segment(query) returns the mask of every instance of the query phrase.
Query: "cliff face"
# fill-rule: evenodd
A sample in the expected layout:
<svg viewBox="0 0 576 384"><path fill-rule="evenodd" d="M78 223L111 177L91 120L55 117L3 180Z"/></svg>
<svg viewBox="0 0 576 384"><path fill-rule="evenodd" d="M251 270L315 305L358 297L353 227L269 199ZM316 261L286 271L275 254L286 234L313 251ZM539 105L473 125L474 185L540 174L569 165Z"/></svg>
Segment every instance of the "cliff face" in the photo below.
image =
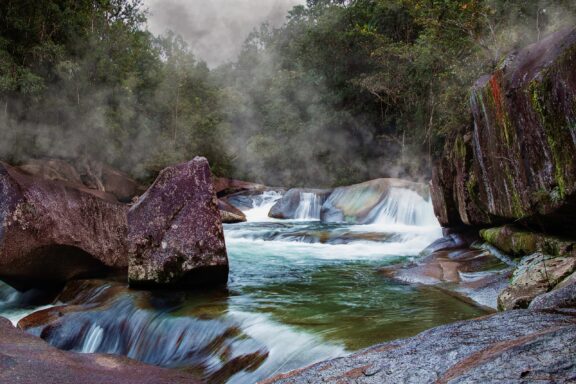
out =
<svg viewBox="0 0 576 384"><path fill-rule="evenodd" d="M453 134L447 141L442 159L434 169L432 193L436 214L444 227L485 226L513 222L523 222L537 229L576 235L576 131L576 29L567 29L556 33L507 57L492 75L483 77L474 85L470 99L473 115L473 122L468 129Z"/></svg>

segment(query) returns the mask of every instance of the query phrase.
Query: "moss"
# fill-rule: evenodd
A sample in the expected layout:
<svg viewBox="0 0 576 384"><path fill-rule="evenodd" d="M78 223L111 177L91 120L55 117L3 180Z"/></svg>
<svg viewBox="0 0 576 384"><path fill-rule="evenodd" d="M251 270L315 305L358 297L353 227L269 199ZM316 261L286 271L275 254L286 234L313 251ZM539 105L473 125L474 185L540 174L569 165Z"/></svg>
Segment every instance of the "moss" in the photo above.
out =
<svg viewBox="0 0 576 384"><path fill-rule="evenodd" d="M480 235L485 241L506 253L516 256L524 256L533 254L536 252L541 252L552 257L571 257L576 256L576 242L571 240L560 238L526 230L511 226L500 227L481 230Z"/></svg>

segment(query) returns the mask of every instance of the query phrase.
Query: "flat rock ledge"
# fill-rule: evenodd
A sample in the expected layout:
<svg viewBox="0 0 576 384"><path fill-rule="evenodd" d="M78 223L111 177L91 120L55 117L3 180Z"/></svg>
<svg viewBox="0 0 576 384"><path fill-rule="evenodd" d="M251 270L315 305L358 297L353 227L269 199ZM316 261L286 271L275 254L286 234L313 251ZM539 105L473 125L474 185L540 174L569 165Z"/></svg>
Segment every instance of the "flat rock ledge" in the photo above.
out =
<svg viewBox="0 0 576 384"><path fill-rule="evenodd" d="M319 363L306 368L277 376L262 382L261 384L324 383L472 383L574 383L576 379L576 317L568 314L522 310L515 310L443 326L426 331L414 337L374 346L349 356Z"/></svg>
<svg viewBox="0 0 576 384"><path fill-rule="evenodd" d="M193 384L200 383L188 373L146 365L124 357L99 354L81 354L59 350L37 337L27 334L23 331L13 327L8 319L0 318L0 383L21 384L66 384L70 383L95 384L109 383L122 384Z"/></svg>

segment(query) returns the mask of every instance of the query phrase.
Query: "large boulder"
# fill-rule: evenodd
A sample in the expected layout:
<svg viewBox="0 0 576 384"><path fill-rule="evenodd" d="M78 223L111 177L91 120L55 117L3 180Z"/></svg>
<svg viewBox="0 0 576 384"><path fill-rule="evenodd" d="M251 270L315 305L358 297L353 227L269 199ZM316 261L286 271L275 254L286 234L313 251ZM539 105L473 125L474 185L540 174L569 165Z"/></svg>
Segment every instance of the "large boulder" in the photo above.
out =
<svg viewBox="0 0 576 384"><path fill-rule="evenodd" d="M471 102L474 124L460 132L455 132L448 138L442 158L433 173L432 193L436 213L443 227L457 227L463 225L483 226L516 221L547 230L576 234L576 155L576 133L574 124L576 120L576 71L574 65L576 58L576 29L564 29L508 56L492 75L483 77L476 83L472 91Z"/></svg>
<svg viewBox="0 0 576 384"><path fill-rule="evenodd" d="M0 278L19 289L25 289L50 285L58 285L75 278L101 276L115 270L125 270L128 265L127 252L125 242L127 234L127 208L122 204L105 200L99 191L90 190L62 181L53 181L28 175L8 165L0 163Z"/></svg>
<svg viewBox="0 0 576 384"><path fill-rule="evenodd" d="M572 382L576 376L576 365L573 360L576 353L576 317L567 315L520 310L496 314L488 317L441 326L424 332L414 337L377 345L345 357L323 362L266 380L260 384L339 383L377 384L386 383L513 383L544 382L566 383Z"/></svg>
<svg viewBox="0 0 576 384"><path fill-rule="evenodd" d="M37 337L30 335L19 329L13 327L8 320L0 317L0 383L27 384L37 383L50 384L73 383L96 384L106 383L129 384L140 384L199 383L192 374L146 365L124 357L100 354L81 354L59 350Z"/></svg>
<svg viewBox="0 0 576 384"><path fill-rule="evenodd" d="M208 162L205 158L197 157L188 162L169 167L163 170L153 184L130 210L128 214L129 230L129 281L131 286L140 287L169 286L190 286L208 284L225 284L228 276L228 264L222 224Z"/></svg>
<svg viewBox="0 0 576 384"><path fill-rule="evenodd" d="M321 208L324 203L332 191L330 190L295 188L287 191L272 207L269 213L269 217L280 219L304 219L309 218L320 219Z"/></svg>
<svg viewBox="0 0 576 384"><path fill-rule="evenodd" d="M428 186L422 184L399 179L376 179L370 181L350 186L336 188L329 196L322 207L321 212L321 221L330 223L337 222L362 223L369 223L376 219L377 209L382 206L387 198L395 191L406 196L410 195L423 202L429 198Z"/></svg>
<svg viewBox="0 0 576 384"><path fill-rule="evenodd" d="M80 187L83 187L98 191L109 200L117 200L123 202L130 202L134 196L142 192L142 187L125 173L106 165L96 161L86 159L71 161L73 160L53 159L48 158L46 159L32 159L21 165L18 168L28 174L50 180L65 181Z"/></svg>

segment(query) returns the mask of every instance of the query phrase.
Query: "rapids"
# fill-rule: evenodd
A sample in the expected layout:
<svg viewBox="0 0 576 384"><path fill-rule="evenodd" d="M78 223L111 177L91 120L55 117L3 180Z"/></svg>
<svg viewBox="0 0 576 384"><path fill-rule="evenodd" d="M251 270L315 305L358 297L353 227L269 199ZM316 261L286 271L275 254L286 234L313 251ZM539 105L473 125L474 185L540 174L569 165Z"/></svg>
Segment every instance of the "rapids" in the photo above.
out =
<svg viewBox="0 0 576 384"><path fill-rule="evenodd" d="M276 191L253 197L253 207L245 212L249 222L224 226L231 272L227 288L184 292L149 292L128 290L123 283L93 281L68 288L53 304L65 306L45 309L21 321L21 325L29 332L39 336L59 348L87 353L98 352L125 355L151 364L197 372L199 377L214 383L254 383L275 374L346 354L377 343L413 335L432 327L485 314L482 310L433 288L399 283L388 279L378 273L379 267L412 260L429 244L441 235L440 227L431 212L431 206L419 196L401 190L390 193L370 214L369 224L325 224L315 219L320 209L313 196L303 196L297 220L278 220L267 218L268 209L282 196ZM0 314L16 321L31 311L30 307L19 305L19 294L3 286L0 290Z"/></svg>

